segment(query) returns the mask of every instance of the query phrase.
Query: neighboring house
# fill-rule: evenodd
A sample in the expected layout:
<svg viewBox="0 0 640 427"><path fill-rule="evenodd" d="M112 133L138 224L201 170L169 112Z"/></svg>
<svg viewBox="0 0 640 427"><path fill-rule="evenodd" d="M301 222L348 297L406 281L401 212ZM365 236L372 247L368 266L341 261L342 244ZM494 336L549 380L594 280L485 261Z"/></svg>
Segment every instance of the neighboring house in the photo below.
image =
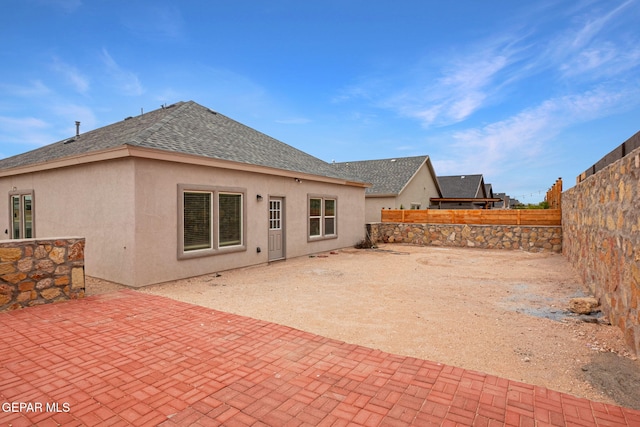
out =
<svg viewBox="0 0 640 427"><path fill-rule="evenodd" d="M437 178L443 195L442 198L431 198L432 207L444 209L473 209L490 208L493 203L501 201L497 198L491 197L487 195L487 186L485 185L483 175L478 174L474 175L437 176Z"/></svg>
<svg viewBox="0 0 640 427"><path fill-rule="evenodd" d="M485 184L485 193L486 197L490 198L494 198L494 192L493 194L492 184Z"/></svg>
<svg viewBox="0 0 640 427"><path fill-rule="evenodd" d="M351 246L364 238L365 183L342 176L332 165L191 101L182 102L134 117L16 156L0 160L0 212L5 221L5 238L81 236L86 237L85 266L88 275L135 287Z"/></svg>
<svg viewBox="0 0 640 427"><path fill-rule="evenodd" d="M366 211L365 218L366 222L380 222L382 209L428 209L430 197L443 197L432 165L429 156L418 156L389 159L332 163L335 170L358 181L362 181L372 184L365 192L366 202Z"/></svg>
<svg viewBox="0 0 640 427"><path fill-rule="evenodd" d="M493 194L492 184L486 184L485 182L485 194L487 198L498 198ZM494 202L489 205L489 208L494 208L498 202Z"/></svg>
<svg viewBox="0 0 640 427"><path fill-rule="evenodd" d="M506 193L495 193L495 197L501 199L501 201L494 204L495 209L496 208L503 209L509 209L510 207L510 196L506 195Z"/></svg>

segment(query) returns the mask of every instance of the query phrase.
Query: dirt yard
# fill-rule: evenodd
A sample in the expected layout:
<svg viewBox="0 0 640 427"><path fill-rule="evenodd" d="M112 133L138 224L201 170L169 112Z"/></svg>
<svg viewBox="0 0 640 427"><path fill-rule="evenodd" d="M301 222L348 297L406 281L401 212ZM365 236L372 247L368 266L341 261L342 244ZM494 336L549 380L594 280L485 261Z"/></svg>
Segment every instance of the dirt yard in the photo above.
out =
<svg viewBox="0 0 640 427"><path fill-rule="evenodd" d="M535 254L519 251L504 251L385 245L375 249L346 249L259 266L229 271L147 287L142 291L212 308L286 325L320 335L385 351L448 364L525 382L597 401L614 403L640 410L640 361L627 353L620 330L606 324L606 319L587 319L598 323L591 323L565 311L571 297L586 295L575 272L561 255ZM88 295L113 290L119 286L88 277L87 290Z"/></svg>

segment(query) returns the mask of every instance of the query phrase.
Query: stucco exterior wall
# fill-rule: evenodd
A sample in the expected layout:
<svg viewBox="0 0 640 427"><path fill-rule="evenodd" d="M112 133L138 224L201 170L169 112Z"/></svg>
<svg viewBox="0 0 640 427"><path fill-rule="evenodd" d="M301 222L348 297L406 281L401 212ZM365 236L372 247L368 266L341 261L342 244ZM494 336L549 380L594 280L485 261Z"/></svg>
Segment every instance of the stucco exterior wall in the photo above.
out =
<svg viewBox="0 0 640 427"><path fill-rule="evenodd" d="M640 149L636 149L625 157L611 164L563 193L562 199L563 253L581 276L583 281L599 300L603 309L612 323L623 330L626 342L636 353L640 355Z"/></svg>
<svg viewBox="0 0 640 427"><path fill-rule="evenodd" d="M405 209L411 209L411 203L419 203L422 209L427 209L430 204L430 198L435 197L439 197L433 178L429 172L427 166L423 165L412 179L398 196L395 209L399 209L401 205Z"/></svg>
<svg viewBox="0 0 640 427"><path fill-rule="evenodd" d="M370 196L366 197L366 208L365 221L368 223L381 221L381 209L400 209L401 205L404 209L410 209L412 203L417 203L421 205L421 209L427 209L430 204L430 198L440 196L437 191L436 184L425 163L419 170L408 184L399 195L395 196L384 197Z"/></svg>
<svg viewBox="0 0 640 427"><path fill-rule="evenodd" d="M225 169L220 169L143 159L136 159L135 187L136 199L136 217L135 284L139 286L268 262L268 240L269 196L284 197L285 239L285 257L290 258L328 250L351 246L364 238L364 188L324 183L303 179L298 183L293 178ZM242 251L190 259L177 260L178 194L178 184L201 185L239 188L246 189L246 250ZM337 197L337 238L309 242L307 238L307 194L318 194ZM257 194L263 195L261 201L257 201Z"/></svg>
<svg viewBox="0 0 640 427"><path fill-rule="evenodd" d="M135 245L134 238L135 220L133 182L134 172L132 159L118 159L107 161L80 165L58 169L0 178L0 222L4 240L11 237L5 230L10 229L9 193L14 187L18 190L34 190L34 199L35 237L40 239L53 236L78 235L86 237L85 258L85 270L88 275L107 278L118 283L129 283L132 279Z"/></svg>
<svg viewBox="0 0 640 427"><path fill-rule="evenodd" d="M395 203L396 205L395 197L372 197L370 196L365 199L366 208L365 219L366 222L377 222L381 221L381 209L394 209Z"/></svg>
<svg viewBox="0 0 640 427"><path fill-rule="evenodd" d="M354 245L364 238L364 188L302 179L300 183L289 177L132 157L123 158L0 178L0 215L2 231L7 230L4 238L10 238L9 192L14 189L34 191L35 238L63 235L81 235L86 237L85 258L85 271L88 275L131 286L140 286L268 262L268 235L269 195L284 197L285 233L285 257L290 258ZM178 259L178 184L242 188L246 193L245 251L189 259ZM337 237L325 240L307 241L308 194L331 196L337 198ZM256 194L262 194L262 201L257 201Z"/></svg>

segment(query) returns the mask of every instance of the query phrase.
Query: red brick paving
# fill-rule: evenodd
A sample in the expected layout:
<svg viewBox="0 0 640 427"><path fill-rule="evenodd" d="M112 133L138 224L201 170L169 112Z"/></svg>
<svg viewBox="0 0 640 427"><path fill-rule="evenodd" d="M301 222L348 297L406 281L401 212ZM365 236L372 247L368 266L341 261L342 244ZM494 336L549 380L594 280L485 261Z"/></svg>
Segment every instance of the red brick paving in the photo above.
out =
<svg viewBox="0 0 640 427"><path fill-rule="evenodd" d="M128 426L390 426L640 426L640 411L590 401L554 391L477 372L349 344L278 325L132 291L116 293L0 314L0 425ZM6 405L13 402L58 404L58 411L11 412Z"/></svg>

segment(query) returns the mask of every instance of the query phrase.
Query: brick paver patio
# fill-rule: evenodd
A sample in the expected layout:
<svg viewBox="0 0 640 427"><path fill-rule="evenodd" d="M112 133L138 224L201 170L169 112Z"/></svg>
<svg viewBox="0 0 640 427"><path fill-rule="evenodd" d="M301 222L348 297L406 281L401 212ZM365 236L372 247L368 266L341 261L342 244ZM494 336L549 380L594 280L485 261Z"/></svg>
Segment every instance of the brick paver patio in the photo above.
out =
<svg viewBox="0 0 640 427"><path fill-rule="evenodd" d="M283 326L128 290L68 302L0 314L0 424L5 425L196 426L358 426L470 426L564 426L640 426L640 411L585 400L539 387L419 359L395 355L318 336Z"/></svg>

